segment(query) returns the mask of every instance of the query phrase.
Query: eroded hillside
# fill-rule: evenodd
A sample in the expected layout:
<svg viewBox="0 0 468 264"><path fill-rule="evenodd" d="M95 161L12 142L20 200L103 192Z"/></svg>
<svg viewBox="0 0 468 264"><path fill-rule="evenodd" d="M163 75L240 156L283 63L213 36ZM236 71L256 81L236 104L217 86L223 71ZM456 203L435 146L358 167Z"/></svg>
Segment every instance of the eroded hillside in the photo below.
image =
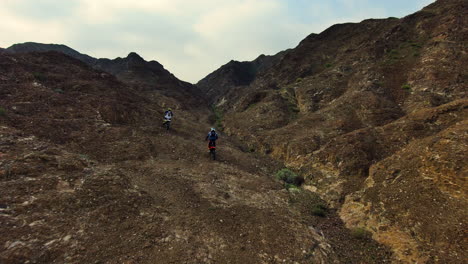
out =
<svg viewBox="0 0 468 264"><path fill-rule="evenodd" d="M388 263L462 263L466 260L467 200L466 164L467 140L467 33L466 0L440 0L421 11L401 19L366 20L361 23L336 25L319 34L311 34L296 47L273 56L262 56L251 62L230 62L198 83L198 88L179 80L156 61L147 62L135 53L112 60L92 58L62 45L22 44L0 51L0 255L1 263ZM218 162L209 160L204 137L214 122L223 127L218 145ZM300 188L284 184L273 177L285 165L305 177L305 185ZM162 110L172 106L175 113L172 131L165 131L161 125ZM213 116L206 102L214 104Z"/></svg>
<svg viewBox="0 0 468 264"><path fill-rule="evenodd" d="M388 262L390 252L362 233L354 234L346 228L335 210L329 209L318 196L308 192L298 192L295 187L289 191L273 175L283 165L265 156L247 152L246 146L222 134L218 144L218 161L209 160L204 138L211 123L208 107L201 105L196 108L156 90L146 90L120 81L111 74L93 69L83 62L57 52L0 54L0 233L0 262L5 263L301 263ZM161 127L162 110L171 106L175 113L172 129L168 132ZM313 212L320 205L320 214Z"/></svg>
<svg viewBox="0 0 468 264"><path fill-rule="evenodd" d="M305 175L307 188L319 194L331 205L340 210L341 217L350 228L362 227L372 232L376 240L392 248L397 260L406 263L462 263L466 259L467 197L467 106L468 59L467 50L468 30L466 13L467 1L444 1L440 0L416 13L401 19L366 20L360 23L335 25L320 34L311 34L295 48L277 55L276 62L263 69L246 85L234 85L227 92L222 91L214 104L226 133L240 137L254 151L268 154ZM225 76L218 71L201 81L199 85L202 90L210 89L209 79L219 84L233 76Z"/></svg>

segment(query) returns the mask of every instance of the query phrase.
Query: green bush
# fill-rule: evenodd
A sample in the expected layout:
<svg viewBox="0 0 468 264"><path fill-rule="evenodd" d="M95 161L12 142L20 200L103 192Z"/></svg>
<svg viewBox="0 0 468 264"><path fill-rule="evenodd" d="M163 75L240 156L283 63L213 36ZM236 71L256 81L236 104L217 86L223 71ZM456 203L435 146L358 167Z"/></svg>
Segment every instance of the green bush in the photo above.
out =
<svg viewBox="0 0 468 264"><path fill-rule="evenodd" d="M0 116L5 116L6 114L6 110L4 108L0 107Z"/></svg>
<svg viewBox="0 0 468 264"><path fill-rule="evenodd" d="M301 78L297 78L296 81L298 83L303 81L303 79Z"/></svg>
<svg viewBox="0 0 468 264"><path fill-rule="evenodd" d="M357 227L352 229L351 230L351 235L355 238L359 239L363 239L370 238L371 237L371 233L365 229L361 227Z"/></svg>
<svg viewBox="0 0 468 264"><path fill-rule="evenodd" d="M328 208L327 206L321 203L317 203L319 204L314 204L311 211L313 215L323 217L327 216L326 215L326 211L327 213Z"/></svg>
<svg viewBox="0 0 468 264"><path fill-rule="evenodd" d="M304 181L304 179L303 177L298 175L290 170L286 168L279 170L276 174L276 178L283 181L286 184L291 184L296 186L300 186Z"/></svg>
<svg viewBox="0 0 468 264"><path fill-rule="evenodd" d="M332 64L330 63L328 63L326 64L325 65L326 68L331 68L332 66Z"/></svg>
<svg viewBox="0 0 468 264"><path fill-rule="evenodd" d="M401 88L405 90L409 90L407 91L411 90L411 86L408 84L404 84L404 86L403 84Z"/></svg>
<svg viewBox="0 0 468 264"><path fill-rule="evenodd" d="M285 188L290 191L300 191L300 190L296 185L292 184L285 184Z"/></svg>

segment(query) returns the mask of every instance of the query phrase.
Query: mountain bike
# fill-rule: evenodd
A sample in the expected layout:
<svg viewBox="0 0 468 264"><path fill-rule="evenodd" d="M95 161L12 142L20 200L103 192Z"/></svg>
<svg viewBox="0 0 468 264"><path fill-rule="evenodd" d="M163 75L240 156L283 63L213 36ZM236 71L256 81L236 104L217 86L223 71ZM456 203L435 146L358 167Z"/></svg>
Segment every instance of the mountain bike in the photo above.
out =
<svg viewBox="0 0 468 264"><path fill-rule="evenodd" d="M210 157L213 159L211 160L216 160L216 147L214 142L212 141L210 141L208 146L210 153Z"/></svg>
<svg viewBox="0 0 468 264"><path fill-rule="evenodd" d="M171 119L170 121L170 119L165 119L163 125L166 129L167 130L171 129L170 128Z"/></svg>

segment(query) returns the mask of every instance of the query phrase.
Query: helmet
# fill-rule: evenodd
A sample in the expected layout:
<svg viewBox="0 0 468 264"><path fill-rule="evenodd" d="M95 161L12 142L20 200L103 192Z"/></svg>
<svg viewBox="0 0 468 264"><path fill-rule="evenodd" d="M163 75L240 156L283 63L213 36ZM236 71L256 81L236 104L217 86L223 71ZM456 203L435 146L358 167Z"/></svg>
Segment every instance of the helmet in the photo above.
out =
<svg viewBox="0 0 468 264"><path fill-rule="evenodd" d="M166 109L169 111L172 111L172 109L170 108Z"/></svg>
<svg viewBox="0 0 468 264"><path fill-rule="evenodd" d="M211 131L215 131L215 128L211 128Z"/></svg>

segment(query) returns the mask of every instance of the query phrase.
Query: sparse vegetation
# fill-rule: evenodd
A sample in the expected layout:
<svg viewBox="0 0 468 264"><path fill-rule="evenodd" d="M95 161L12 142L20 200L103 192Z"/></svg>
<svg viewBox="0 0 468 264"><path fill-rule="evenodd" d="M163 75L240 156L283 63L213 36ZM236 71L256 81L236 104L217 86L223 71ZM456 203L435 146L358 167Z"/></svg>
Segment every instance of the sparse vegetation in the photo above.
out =
<svg viewBox="0 0 468 264"><path fill-rule="evenodd" d="M298 188L299 187L293 184L285 184L286 191L287 190L291 192L300 192L300 189Z"/></svg>
<svg viewBox="0 0 468 264"><path fill-rule="evenodd" d="M420 57L421 51L423 47L425 41L423 40L413 40L409 41L401 42L398 47L387 51L387 57L385 61L386 64L393 64L397 62L402 59L409 58L409 59L414 58Z"/></svg>
<svg viewBox="0 0 468 264"><path fill-rule="evenodd" d="M6 114L6 110L2 107L0 107L0 116L5 116Z"/></svg>
<svg viewBox="0 0 468 264"><path fill-rule="evenodd" d="M222 121L223 123L223 114L221 110L214 105L212 105L212 110L215 116L215 126L218 130L222 130L223 126Z"/></svg>
<svg viewBox="0 0 468 264"><path fill-rule="evenodd" d="M393 64L397 62L401 57L401 56L400 52L396 49L386 50L386 55L385 64Z"/></svg>
<svg viewBox="0 0 468 264"><path fill-rule="evenodd" d="M289 169L285 168L280 170L276 173L276 178L284 182L286 188L288 184L298 186L302 185L304 183L304 179L303 177L298 175Z"/></svg>
<svg viewBox="0 0 468 264"><path fill-rule="evenodd" d="M311 213L316 216L325 217L327 212L328 208L327 206L321 203L317 203L319 204L315 204L312 206Z"/></svg>
<svg viewBox="0 0 468 264"><path fill-rule="evenodd" d="M361 227L357 227L352 229L351 230L351 235L355 238L359 239L363 239L370 238L371 237L371 233L365 229Z"/></svg>
<svg viewBox="0 0 468 264"><path fill-rule="evenodd" d="M276 178L280 180L284 181L288 183L292 183L293 182L291 181L297 177L297 174L286 168L284 168L280 170L276 173Z"/></svg>
<svg viewBox="0 0 468 264"><path fill-rule="evenodd" d="M402 89L407 91L411 91L411 86L409 84L405 84L403 85L402 85L401 89L402 87Z"/></svg>
<svg viewBox="0 0 468 264"><path fill-rule="evenodd" d="M330 63L326 63L325 66L327 68L331 68L333 65Z"/></svg>
<svg viewBox="0 0 468 264"><path fill-rule="evenodd" d="M280 94L283 99L285 99L288 112L290 113L291 119L295 119L300 111L300 110L297 105L297 102L295 97L295 93L294 89L290 88L284 88L280 90Z"/></svg>

